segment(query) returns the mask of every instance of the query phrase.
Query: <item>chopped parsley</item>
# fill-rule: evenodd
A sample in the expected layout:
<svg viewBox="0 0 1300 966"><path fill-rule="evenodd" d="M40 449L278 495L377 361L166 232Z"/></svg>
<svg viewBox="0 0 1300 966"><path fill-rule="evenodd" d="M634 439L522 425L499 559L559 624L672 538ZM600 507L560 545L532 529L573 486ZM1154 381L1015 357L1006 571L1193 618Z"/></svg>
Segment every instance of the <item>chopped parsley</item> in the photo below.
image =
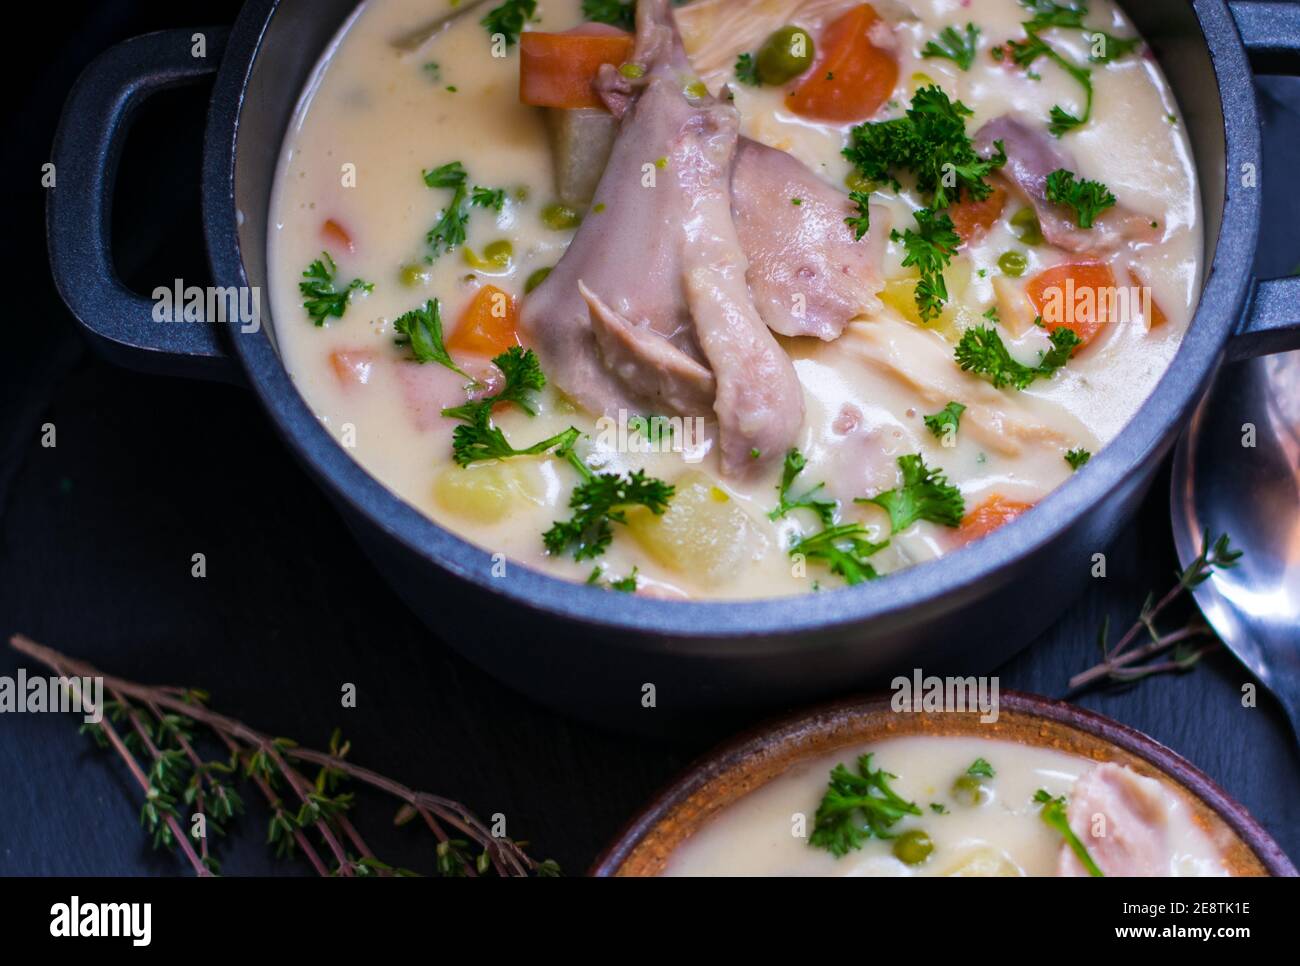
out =
<svg viewBox="0 0 1300 966"><path fill-rule="evenodd" d="M492 420L492 409L500 403L514 403L530 415L536 415L536 406L532 395L544 387L545 379L534 351L513 345L504 353L494 358L493 362L505 377L505 386L497 393L441 410L444 417L458 420L462 423L453 432L453 458L462 468L481 461L542 454L553 449L567 457L581 434L573 427L529 447L520 449L514 447Z"/></svg>
<svg viewBox="0 0 1300 966"><path fill-rule="evenodd" d="M943 409L935 413L924 417L924 424L935 437L941 440L955 437L959 429L961 416L966 408L963 404L951 400Z"/></svg>
<svg viewBox="0 0 1300 966"><path fill-rule="evenodd" d="M901 235L897 230L891 231L891 239L904 245L905 256L901 263L903 267L915 266L920 274L915 290L915 300L920 317L924 320L935 318L941 313L948 297L943 271L950 262L953 254L960 244L960 240L947 213L922 208L915 211L914 216L918 231L909 228Z"/></svg>
<svg viewBox="0 0 1300 966"><path fill-rule="evenodd" d="M995 773L991 764L986 760L979 756L966 771L966 775L991 778L995 777Z"/></svg>
<svg viewBox="0 0 1300 966"><path fill-rule="evenodd" d="M888 545L888 541L875 542L870 539L867 531L860 523L847 523L828 527L817 533L799 540L789 550L790 556L802 555L807 559L820 561L827 564L831 572L844 578L847 584L851 586L879 578L879 574L867 559Z"/></svg>
<svg viewBox="0 0 1300 966"><path fill-rule="evenodd" d="M536 13L536 0L507 0L490 10L480 22L490 35L503 35L507 48L516 43L525 25Z"/></svg>
<svg viewBox="0 0 1300 966"><path fill-rule="evenodd" d="M475 206L491 209L499 213L503 209L506 199L506 190L502 188L492 189L480 186L475 186L471 193L470 203Z"/></svg>
<svg viewBox="0 0 1300 966"><path fill-rule="evenodd" d="M845 217L845 223L853 230L856 240L860 240L868 233L870 226L869 193L861 190L854 190L849 192L849 201L856 207L858 214Z"/></svg>
<svg viewBox="0 0 1300 966"><path fill-rule="evenodd" d="M796 509L806 509L812 511L825 526L832 526L838 505L837 501L817 498L817 494L825 484L819 483L798 496L792 496L790 490L796 478L807 466L806 459L796 447L787 452L784 462L781 481L778 487L779 499L778 506L769 513L769 519L777 521Z"/></svg>
<svg viewBox="0 0 1300 966"><path fill-rule="evenodd" d="M940 815L949 814L949 810L943 803L933 802L929 806L932 812Z"/></svg>
<svg viewBox="0 0 1300 966"><path fill-rule="evenodd" d="M419 363L435 362L464 376L468 379L472 378L456 364L445 347L439 300L427 300L424 306L407 312L394 321L393 328L398 335L397 344L409 347L412 358Z"/></svg>
<svg viewBox="0 0 1300 966"><path fill-rule="evenodd" d="M1092 858L1086 847L1070 827L1066 810L1067 802L1064 796L1054 798L1045 789L1040 789L1035 793L1033 801L1042 805L1040 816L1043 821L1062 836L1067 844L1092 877L1104 877L1104 873Z"/></svg>
<svg viewBox="0 0 1300 966"><path fill-rule="evenodd" d="M1045 197L1050 203L1068 206L1074 210L1076 224L1082 229L1090 229L1099 214L1117 203L1117 199L1103 183L1091 180L1076 180L1074 173L1062 168L1050 173L1046 181Z"/></svg>
<svg viewBox="0 0 1300 966"><path fill-rule="evenodd" d="M954 528L960 525L965 512L964 499L959 489L951 484L940 470L927 467L921 454L899 456L897 462L903 478L902 485L869 498L859 498L854 502L879 506L889 514L892 533L901 533L920 519Z"/></svg>
<svg viewBox="0 0 1300 966"><path fill-rule="evenodd" d="M965 331L955 351L955 358L962 370L974 372L989 379L996 388L1011 386L1022 391L1037 379L1049 377L1058 369L1065 365L1081 341L1071 329L1059 326L1050 335L1051 349L1044 353L1037 366L1028 366L1013 358L994 326L975 326Z"/></svg>
<svg viewBox="0 0 1300 966"><path fill-rule="evenodd" d="M604 582L604 568L598 565L593 569L586 582L590 586L601 586L603 582L609 589L626 593L632 593L637 590L639 583L639 570L634 566L630 574L621 578L615 578Z"/></svg>
<svg viewBox="0 0 1300 966"><path fill-rule="evenodd" d="M967 23L964 35L953 26L947 26L939 34L937 40L929 41L922 50L922 58L940 58L952 60L961 70L968 71L974 62L980 29L972 23Z"/></svg>
<svg viewBox="0 0 1300 966"><path fill-rule="evenodd" d="M758 75L755 59L751 53L745 52L738 56L734 66L734 73L738 82L751 86L759 86L761 82Z"/></svg>
<svg viewBox="0 0 1300 966"><path fill-rule="evenodd" d="M630 31L635 29L635 2L622 2L622 0L583 0L581 10L585 20L604 23Z"/></svg>
<svg viewBox="0 0 1300 966"><path fill-rule="evenodd" d="M898 776L871 767L871 753L858 757L855 773L840 763L831 771L828 788L816 812L814 828L809 841L811 846L826 849L838 858L858 849L870 838L887 839L893 837L890 830L903 816L922 814L915 803L905 800L890 788L889 780Z"/></svg>
<svg viewBox="0 0 1300 966"><path fill-rule="evenodd" d="M867 182L890 184L896 192L902 189L896 175L904 169L913 172L919 190L931 199L933 209L945 208L965 195L976 201L986 199L993 188L984 180L1007 161L1001 142L996 142L996 154L982 159L975 151L965 129L965 121L974 112L960 101L953 102L939 86L926 86L917 90L904 117L857 125L850 131L850 141L843 153Z"/></svg>
<svg viewBox="0 0 1300 966"><path fill-rule="evenodd" d="M1084 448L1078 448L1067 451L1064 455L1065 461L1076 471L1086 464L1091 459L1092 453Z"/></svg>
<svg viewBox="0 0 1300 966"><path fill-rule="evenodd" d="M665 511L674 493L674 487L661 480L649 477L640 469L625 474L611 473L594 474L579 461L570 460L585 478L573 491L569 505L575 512L569 521L556 521L542 537L549 554L560 555L572 547L574 560L594 559L605 552L613 539L613 523L626 524L626 510L637 506L644 507L659 516ZM567 456L571 453L571 447L560 451Z"/></svg>
<svg viewBox="0 0 1300 966"><path fill-rule="evenodd" d="M303 305L315 325L322 326L328 317L341 318L350 302L354 291L372 292L374 285L359 279L354 279L343 288L338 290L335 285L337 266L328 252L322 252L321 258L313 261L302 275L304 280L299 283L300 292L305 296Z"/></svg>

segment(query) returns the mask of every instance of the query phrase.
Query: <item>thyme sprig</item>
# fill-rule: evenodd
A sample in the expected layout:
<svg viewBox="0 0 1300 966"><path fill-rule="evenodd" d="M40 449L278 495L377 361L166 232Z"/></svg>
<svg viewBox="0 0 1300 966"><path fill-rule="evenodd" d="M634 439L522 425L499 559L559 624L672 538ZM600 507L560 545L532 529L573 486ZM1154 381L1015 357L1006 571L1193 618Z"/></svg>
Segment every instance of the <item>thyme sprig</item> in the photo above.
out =
<svg viewBox="0 0 1300 966"><path fill-rule="evenodd" d="M281 856L303 855L320 876L405 876L417 874L376 858L349 818L355 804L353 793L339 790L345 781L354 781L384 793L402 803L393 821L400 826L419 817L435 837L434 869L439 876L476 876L493 872L503 877L550 876L560 873L554 861L535 861L513 839L495 836L477 816L458 802L412 788L347 760L351 747L335 730L326 752L305 748L289 738L271 736L207 707L207 693L194 689L145 685L104 674L93 666L17 634L9 642L14 649L63 676L74 693L81 678L100 678L110 699L96 710L89 695L78 694L86 712L103 711L99 721L82 726L102 746L116 751L145 795L140 820L157 848L179 848L199 876L211 876L221 871L206 836L192 836L181 827L202 816L204 828L221 836L245 808L234 783L240 776L252 782L270 807L267 842ZM195 742L200 728L206 728L227 750L229 758L204 759ZM308 778L303 768L317 768L314 779ZM180 803L192 814L183 820Z"/></svg>
<svg viewBox="0 0 1300 966"><path fill-rule="evenodd" d="M1136 620L1114 647L1109 646L1109 616L1098 631L1102 659L1100 663L1072 677L1068 683L1067 697L1107 680L1118 683L1130 683L1156 674L1189 670L1206 654L1221 646L1209 626L1199 619L1194 619L1177 630L1165 634L1158 628L1157 621L1161 614L1184 593L1200 585L1218 569L1229 569L1235 566L1243 552L1233 549L1226 532L1211 542L1208 530L1203 535L1200 555L1177 575L1177 583L1158 601L1152 593L1148 595ZM1138 644L1144 632L1148 639L1145 644ZM1211 638L1208 643L1194 643L1205 638Z"/></svg>

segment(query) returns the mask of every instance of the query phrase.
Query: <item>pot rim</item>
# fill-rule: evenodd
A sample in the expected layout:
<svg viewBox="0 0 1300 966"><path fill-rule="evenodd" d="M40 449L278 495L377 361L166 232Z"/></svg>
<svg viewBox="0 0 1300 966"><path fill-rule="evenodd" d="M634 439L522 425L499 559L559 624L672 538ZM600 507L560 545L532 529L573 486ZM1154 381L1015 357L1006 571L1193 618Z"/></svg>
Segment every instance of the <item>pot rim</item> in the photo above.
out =
<svg viewBox="0 0 1300 966"><path fill-rule="evenodd" d="M720 775L743 765L773 746L815 733L831 732L843 719L889 708L893 695L889 691L879 691L828 703L765 722L738 735L694 760L629 820L593 863L588 873L592 877L614 877L644 839L691 796ZM1050 721L1085 733L1145 761L1203 803L1220 818L1272 876L1296 877L1297 869L1280 846L1244 806L1225 792L1215 781L1176 752L1144 733L1090 709L1028 692L1009 690L1000 692L999 710ZM849 747L858 742L851 741L840 747Z"/></svg>
<svg viewBox="0 0 1300 966"><path fill-rule="evenodd" d="M1105 504L1147 459L1167 447L1216 367L1247 299L1260 217L1259 191L1225 191L1220 228L1198 306L1175 356L1148 397L1119 434L1070 479L1019 519L969 547L890 575L886 580L795 596L751 600L671 601L610 592L549 575L515 562L508 581L492 576L492 554L447 530L398 497L349 456L320 423L291 380L264 326L231 340L250 385L286 441L313 474L395 542L451 574L529 610L611 632L609 646L671 650L678 635L695 639L690 652L698 655L701 641L753 654L755 639L857 625L870 621L898 621L917 608L949 613L973 597L990 577L1006 581L1019 563L1057 538L1069 524ZM234 26L213 91L203 158L203 209L210 265L218 284L248 285L238 233L235 182L239 120L249 76L280 0L247 0ZM1252 76L1240 35L1224 0L1194 0L1193 6L1216 73L1224 122L1226 170L1260 157L1260 133Z"/></svg>

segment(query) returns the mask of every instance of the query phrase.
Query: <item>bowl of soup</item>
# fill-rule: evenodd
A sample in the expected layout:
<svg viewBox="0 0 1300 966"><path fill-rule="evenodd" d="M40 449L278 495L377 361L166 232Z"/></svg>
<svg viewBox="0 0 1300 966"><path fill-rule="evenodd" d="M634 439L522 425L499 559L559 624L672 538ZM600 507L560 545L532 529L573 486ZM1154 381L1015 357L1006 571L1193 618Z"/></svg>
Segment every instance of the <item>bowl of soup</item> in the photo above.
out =
<svg viewBox="0 0 1300 966"><path fill-rule="evenodd" d="M1082 587L1143 494L1178 429L1223 357L1280 349L1297 337L1285 314L1290 281L1254 281L1249 263L1260 211L1247 174L1260 138L1244 45L1226 5L1088 3L1062 20L1015 1L853 3L815 0L582 3L250 0L230 36L152 35L106 53L72 94L54 153L70 187L51 197L51 253L60 291L103 350L132 365L245 381L398 592L439 636L509 683L576 714L649 730L688 725L692 718L827 693L912 664L992 667L1043 629ZM219 66L203 160L205 222L218 298L177 321L115 282L105 240L84 230L106 214L116 147L139 95ZM255 294L253 316L223 312L219 293ZM1266 43L1269 24L1251 22L1246 40Z"/></svg>
<svg viewBox="0 0 1300 966"><path fill-rule="evenodd" d="M1102 716L1059 702L1015 692L1001 694L995 712L915 710L895 692L819 708L752 731L696 763L634 820L592 868L595 876L738 876L1151 877L1296 875L1295 867L1264 829L1206 776L1155 740Z"/></svg>

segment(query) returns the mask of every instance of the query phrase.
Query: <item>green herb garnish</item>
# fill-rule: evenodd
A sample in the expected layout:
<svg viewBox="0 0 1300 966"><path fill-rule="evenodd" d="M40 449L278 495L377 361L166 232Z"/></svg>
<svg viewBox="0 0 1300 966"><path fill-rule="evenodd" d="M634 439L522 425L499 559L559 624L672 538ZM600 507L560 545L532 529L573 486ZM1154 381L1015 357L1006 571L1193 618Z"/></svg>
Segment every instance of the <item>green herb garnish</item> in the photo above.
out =
<svg viewBox="0 0 1300 966"><path fill-rule="evenodd" d="M445 347L439 300L427 300L423 307L412 310L397 318L392 325L398 335L397 344L409 347L413 359L419 363L435 362L464 376L468 379L473 379L456 364Z"/></svg>
<svg viewBox="0 0 1300 966"><path fill-rule="evenodd" d="M943 409L935 413L924 417L924 424L936 438L942 440L946 438L954 438L959 429L961 416L966 408L963 404L951 400Z"/></svg>
<svg viewBox="0 0 1300 966"><path fill-rule="evenodd" d="M585 477L573 492L569 505L575 514L567 521L557 521L542 537L549 554L560 555L572 547L574 560L592 559L603 554L613 539L613 523L626 524L626 511L634 507L644 507L659 516L665 511L675 491L673 486L655 478L647 477L644 471L639 469L626 474L610 473L594 474L579 462L571 460ZM571 448L560 452L567 456Z"/></svg>
<svg viewBox="0 0 1300 966"><path fill-rule="evenodd" d="M533 17L536 11L536 0L506 0L503 3L489 11L480 22L490 35L499 34L503 36L507 47L514 45L518 40L526 23Z"/></svg>
<svg viewBox="0 0 1300 966"><path fill-rule="evenodd" d="M1099 214L1117 203L1117 199L1103 183L1091 180L1076 180L1074 173L1062 168L1049 173L1046 183L1046 199L1052 203L1068 206L1074 210L1076 223L1080 228L1090 229Z"/></svg>
<svg viewBox="0 0 1300 966"><path fill-rule="evenodd" d="M890 830L904 815L921 815L921 811L914 803L901 798L889 785L889 780L898 776L871 767L871 754L858 757L856 774L841 764L832 770L827 791L817 809L810 845L825 849L839 858L859 848L870 838L888 839L893 837Z"/></svg>
<svg viewBox="0 0 1300 966"><path fill-rule="evenodd" d="M585 20L604 23L630 31L635 30L635 2L622 2L622 0L583 0L581 10Z"/></svg>
<svg viewBox="0 0 1300 966"><path fill-rule="evenodd" d="M855 240L860 240L868 233L870 226L870 213L869 208L870 194L864 191L854 190L849 192L849 200L857 209L857 215L847 216L844 221L854 232Z"/></svg>
<svg viewBox="0 0 1300 966"><path fill-rule="evenodd" d="M312 262L306 271L302 273L304 281L299 282L300 291L305 297L303 305L315 325L319 327L330 317L342 317L355 291L372 292L374 285L356 278L342 289L336 289L334 279L338 268L328 252L322 252L321 258Z"/></svg>
<svg viewBox="0 0 1300 966"><path fill-rule="evenodd" d="M891 239L904 245L906 254L902 262L903 267L916 266L920 276L915 288L914 298L921 318L927 320L937 317L942 311L948 297L943 271L950 262L953 254L961 243L949 215L923 208L915 210L914 217L918 231L909 229L900 234L896 229L891 234Z"/></svg>
<svg viewBox="0 0 1300 966"><path fill-rule="evenodd" d="M954 528L960 525L965 509L964 499L959 489L949 483L941 471L927 467L921 454L899 456L897 462L903 477L902 485L869 498L857 498L855 503L877 505L889 514L892 533L901 533L920 519Z"/></svg>
<svg viewBox="0 0 1300 966"><path fill-rule="evenodd" d="M995 777L995 773L991 764L986 760L979 756L966 771L966 775L991 778Z"/></svg>
<svg viewBox="0 0 1300 966"><path fill-rule="evenodd" d="M939 34L937 40L929 41L922 50L922 58L942 58L952 60L962 71L968 71L974 62L980 29L972 23L967 23L964 35L953 26L947 26Z"/></svg>
<svg viewBox="0 0 1300 966"><path fill-rule="evenodd" d="M760 86L761 82L758 75L756 62L752 54L745 51L738 56L734 66L734 73L738 82L751 86Z"/></svg>
<svg viewBox="0 0 1300 966"><path fill-rule="evenodd" d="M791 495L790 490L796 478L806 467L806 459L796 447L787 452L784 463L781 481L778 487L779 497L778 506L769 513L769 519L774 521L782 518L795 509L806 509L812 511L825 526L831 526L839 503L833 500L819 499L816 495L825 485L820 482L797 497Z"/></svg>
<svg viewBox="0 0 1300 966"><path fill-rule="evenodd" d="M860 523L847 523L828 527L817 533L799 540L789 550L790 557L801 555L807 559L825 562L831 572L840 576L851 586L879 578L879 574L867 559L888 545L889 541L875 542L870 539L868 532Z"/></svg>
<svg viewBox="0 0 1300 966"><path fill-rule="evenodd" d="M965 331L955 351L955 358L961 368L987 377L997 389L1011 386L1024 391L1035 379L1048 377L1067 363L1074 350L1082 343L1079 337L1070 328L1058 327L1050 335L1051 349L1046 352L1037 366L1027 366L1012 357L995 328L982 326L975 326Z"/></svg>
<svg viewBox="0 0 1300 966"><path fill-rule="evenodd" d="M1091 452L1083 448L1077 448L1067 451L1064 455L1065 461L1070 465L1073 470L1077 471L1091 459Z"/></svg>
<svg viewBox="0 0 1300 966"><path fill-rule="evenodd" d="M1059 833L1092 877L1104 877L1104 873L1092 858L1086 847L1069 825L1066 807L1067 799L1063 796L1053 798L1045 789L1040 789L1035 793L1033 801L1042 804L1040 816L1047 825Z"/></svg>

